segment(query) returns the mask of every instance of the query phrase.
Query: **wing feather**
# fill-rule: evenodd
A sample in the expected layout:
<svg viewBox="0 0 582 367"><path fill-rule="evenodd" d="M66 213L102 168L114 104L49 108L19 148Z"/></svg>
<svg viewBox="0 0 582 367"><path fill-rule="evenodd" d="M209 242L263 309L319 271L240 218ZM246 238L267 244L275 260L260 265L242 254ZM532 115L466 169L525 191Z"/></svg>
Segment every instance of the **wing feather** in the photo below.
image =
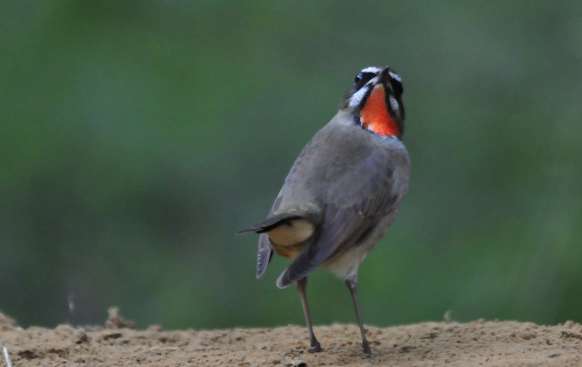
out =
<svg viewBox="0 0 582 367"><path fill-rule="evenodd" d="M391 157L389 151L383 150L372 150L369 155L351 167L351 170L332 182L328 182L326 201L322 223L317 238L307 247L281 276L277 279L277 286L283 288L295 281L304 277L316 267L324 262L340 253L358 245L366 236L390 211L394 210L406 190L401 181L398 173L399 160Z"/></svg>

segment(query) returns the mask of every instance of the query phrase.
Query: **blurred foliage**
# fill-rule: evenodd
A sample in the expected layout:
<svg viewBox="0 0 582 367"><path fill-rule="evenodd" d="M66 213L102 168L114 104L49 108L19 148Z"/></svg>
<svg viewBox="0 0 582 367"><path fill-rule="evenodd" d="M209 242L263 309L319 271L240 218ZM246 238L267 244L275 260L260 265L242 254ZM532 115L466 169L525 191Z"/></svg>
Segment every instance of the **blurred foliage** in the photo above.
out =
<svg viewBox="0 0 582 367"><path fill-rule="evenodd" d="M335 112L356 71L369 64L390 65L404 77L407 118L406 142L413 160L412 187L393 228L360 269L361 297L366 322L381 325L439 319L449 309L455 319L506 318L549 323L582 318L582 144L581 140L582 52L582 3L537 1L487 2L319 2L134 1L4 1L0 6L0 109L2 116L0 143L0 309L16 317L22 324L101 323L108 305L117 305L140 324L161 323L166 327L197 328L271 325L304 322L295 290L277 290L273 281L286 264L277 258L263 281L254 280L255 236L235 236L238 229L262 219L299 149ZM354 316L344 284L322 271L311 278L309 293L316 323L351 322Z"/></svg>

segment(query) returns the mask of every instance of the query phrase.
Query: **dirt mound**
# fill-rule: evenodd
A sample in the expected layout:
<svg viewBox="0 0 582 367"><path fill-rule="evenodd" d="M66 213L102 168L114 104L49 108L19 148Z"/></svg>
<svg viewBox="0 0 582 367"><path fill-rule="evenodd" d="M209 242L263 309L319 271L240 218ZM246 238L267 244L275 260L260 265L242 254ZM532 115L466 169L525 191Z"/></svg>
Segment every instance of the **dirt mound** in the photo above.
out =
<svg viewBox="0 0 582 367"><path fill-rule="evenodd" d="M53 329L34 327L23 329L13 327L0 329L0 342L8 347L14 367L29 366L85 365L90 366L277 366L363 366L376 365L411 366L582 366L582 325L571 322L555 326L542 326L531 323L488 321L477 321L468 323L429 322L405 326L381 328L369 327L368 331L373 350L372 358L365 358L361 353L358 328L352 325L317 326L316 331L324 349L323 353L307 354L307 334L303 327L291 326L268 329L251 329L160 331L158 327L142 330L119 328L74 328L65 324Z"/></svg>

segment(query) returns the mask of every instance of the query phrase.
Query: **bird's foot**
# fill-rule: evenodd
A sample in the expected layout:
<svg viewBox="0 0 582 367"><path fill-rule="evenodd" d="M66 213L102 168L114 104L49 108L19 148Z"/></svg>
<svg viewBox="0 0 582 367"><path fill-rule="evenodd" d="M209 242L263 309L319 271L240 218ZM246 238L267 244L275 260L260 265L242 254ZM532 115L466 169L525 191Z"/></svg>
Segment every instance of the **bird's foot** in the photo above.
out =
<svg viewBox="0 0 582 367"><path fill-rule="evenodd" d="M317 341L312 341L309 349L308 350L309 353L318 353L322 351L323 350L319 342Z"/></svg>
<svg viewBox="0 0 582 367"><path fill-rule="evenodd" d="M370 357L372 356L372 352L368 342L369 341L365 340L362 342L362 346L363 352L366 356L366 357Z"/></svg>

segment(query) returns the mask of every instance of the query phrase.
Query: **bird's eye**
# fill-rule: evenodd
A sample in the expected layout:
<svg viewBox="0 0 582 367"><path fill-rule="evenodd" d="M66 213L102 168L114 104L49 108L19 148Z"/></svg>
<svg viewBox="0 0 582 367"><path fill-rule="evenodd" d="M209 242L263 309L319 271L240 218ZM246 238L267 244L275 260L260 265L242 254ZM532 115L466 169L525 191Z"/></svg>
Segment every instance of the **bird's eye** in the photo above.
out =
<svg viewBox="0 0 582 367"><path fill-rule="evenodd" d="M357 85L361 85L365 83L374 77L377 74L370 72L364 72L362 71L357 74L354 79L354 83Z"/></svg>

